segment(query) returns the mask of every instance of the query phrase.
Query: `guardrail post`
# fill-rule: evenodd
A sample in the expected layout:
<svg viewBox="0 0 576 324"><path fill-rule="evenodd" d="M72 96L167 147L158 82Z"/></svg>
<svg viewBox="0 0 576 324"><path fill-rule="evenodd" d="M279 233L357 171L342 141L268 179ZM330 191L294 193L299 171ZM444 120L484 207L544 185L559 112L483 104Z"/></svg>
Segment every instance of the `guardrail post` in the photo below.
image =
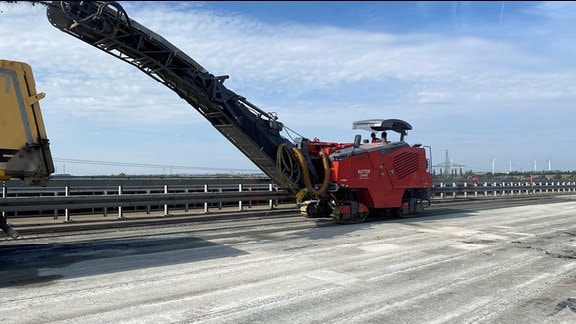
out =
<svg viewBox="0 0 576 324"><path fill-rule="evenodd" d="M209 211L209 206L208 202L205 202L204 205L204 213L208 213ZM204 187L204 192L207 193L209 192L209 189L207 184L205 184ZM220 204L220 208L221 210L221 206ZM221 189L220 190L221 192Z"/></svg>
<svg viewBox="0 0 576 324"><path fill-rule="evenodd" d="M464 198L467 198L467 184L465 181L463 185L464 189Z"/></svg>
<svg viewBox="0 0 576 324"><path fill-rule="evenodd" d="M146 213L148 216L151 212L151 206L152 205L148 204L146 206ZM146 192L149 196L150 192L150 189L148 189L147 188Z"/></svg>
<svg viewBox="0 0 576 324"><path fill-rule="evenodd" d="M542 183L540 181L538 185L539 187L539 193L542 193L543 191L542 187Z"/></svg>
<svg viewBox="0 0 576 324"><path fill-rule="evenodd" d="M122 206L118 206L118 219L124 219L123 210L122 211ZM122 195L122 185L118 186L118 194L119 196Z"/></svg>
<svg viewBox="0 0 576 324"><path fill-rule="evenodd" d="M7 191L6 182L4 181L3 180L2 196L2 198L6 198L7 196ZM2 217L5 218L6 216L6 214L3 210L2 212Z"/></svg>
<svg viewBox="0 0 576 324"><path fill-rule="evenodd" d="M247 202L249 203L248 208L252 208L253 204L252 198L249 198L251 199ZM252 188L249 188L248 191L251 192L252 192ZM252 197L252 195L249 196Z"/></svg>
<svg viewBox="0 0 576 324"><path fill-rule="evenodd" d="M56 220L58 219L58 211L59 213L58 209L54 209L54 212L53 219ZM55 191L54 194L54 196L58 196L58 191Z"/></svg>
<svg viewBox="0 0 576 324"><path fill-rule="evenodd" d="M445 195L444 191L441 191L440 196L442 199L446 196ZM445 186L445 184L444 183L440 183L440 188L444 188Z"/></svg>
<svg viewBox="0 0 576 324"><path fill-rule="evenodd" d="M185 204L184 211L187 213L189 210L189 204L187 201ZM187 194L189 193L189 189L185 189L185 193Z"/></svg>
<svg viewBox="0 0 576 324"><path fill-rule="evenodd" d="M243 211L243 202L241 199L239 202L239 211ZM243 189L243 185L241 184L239 184L239 188L238 191L240 192L244 191L241 189Z"/></svg>
<svg viewBox="0 0 576 324"><path fill-rule="evenodd" d="M169 209L168 204L164 204L164 212L163 216L169 216ZM164 185L164 194L168 194L169 192L169 190L168 185Z"/></svg>
<svg viewBox="0 0 576 324"><path fill-rule="evenodd" d="M530 188L528 186L528 182L526 182L521 186L524 186L524 192L525 194L529 194L530 192Z"/></svg>
<svg viewBox="0 0 576 324"><path fill-rule="evenodd" d="M103 217L107 217L108 215L108 209L107 207L103 207ZM108 195L108 191L106 190L104 190L104 196Z"/></svg>
<svg viewBox="0 0 576 324"><path fill-rule="evenodd" d="M278 207L279 203L279 199L277 197L274 201L274 206L277 207ZM274 191L278 191L278 186L277 188L276 186Z"/></svg>
<svg viewBox="0 0 576 324"><path fill-rule="evenodd" d="M222 203L220 200L218 203L218 210L222 210ZM220 192L222 192L222 188L218 188L218 192L222 193Z"/></svg>
<svg viewBox="0 0 576 324"><path fill-rule="evenodd" d="M452 184L453 194L452 193L453 198L456 198L456 191L454 190L457 186L456 187L456 183L453 182Z"/></svg>
<svg viewBox="0 0 576 324"><path fill-rule="evenodd" d="M65 210L65 223L70 222L71 222L70 213L69 215L69 210L67 207ZM67 186L65 188L65 195L67 198L70 194L70 188L71 187Z"/></svg>
<svg viewBox="0 0 576 324"><path fill-rule="evenodd" d="M269 204L268 208L271 210L273 209L274 205L274 203L272 199L269 200ZM272 192L273 190L273 184L269 184L269 191Z"/></svg>
<svg viewBox="0 0 576 324"><path fill-rule="evenodd" d="M552 190L552 192L560 192L559 188L557 187L559 184L559 182L556 183L556 186L554 186L554 182L552 182L552 187L553 185Z"/></svg>

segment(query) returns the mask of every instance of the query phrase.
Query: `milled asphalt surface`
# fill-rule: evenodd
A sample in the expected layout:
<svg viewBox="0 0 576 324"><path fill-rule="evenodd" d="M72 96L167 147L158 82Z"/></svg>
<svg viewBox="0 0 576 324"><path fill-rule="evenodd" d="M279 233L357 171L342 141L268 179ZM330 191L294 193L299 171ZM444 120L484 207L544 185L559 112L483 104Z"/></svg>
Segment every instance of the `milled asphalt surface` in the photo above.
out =
<svg viewBox="0 0 576 324"><path fill-rule="evenodd" d="M0 320L4 323L523 323L576 323L576 197L568 196L559 200L492 209L445 208L418 218L373 220L357 225L330 225L328 220L300 218L291 225L278 222L237 221L237 228L227 223L210 231L198 231L199 225L182 225L170 228L149 228L136 231L70 236L55 242L53 237L0 242Z"/></svg>

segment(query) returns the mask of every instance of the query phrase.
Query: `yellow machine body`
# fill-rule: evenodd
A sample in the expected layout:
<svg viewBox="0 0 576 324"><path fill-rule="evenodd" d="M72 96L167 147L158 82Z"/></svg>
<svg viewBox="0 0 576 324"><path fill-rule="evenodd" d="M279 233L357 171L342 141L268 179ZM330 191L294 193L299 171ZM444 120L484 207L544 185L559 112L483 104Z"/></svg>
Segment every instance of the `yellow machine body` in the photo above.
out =
<svg viewBox="0 0 576 324"><path fill-rule="evenodd" d="M5 60L0 60L0 181L16 178L23 180L27 185L46 185L50 175L55 172L39 102L46 94L36 92L36 87L31 67L27 63Z"/></svg>

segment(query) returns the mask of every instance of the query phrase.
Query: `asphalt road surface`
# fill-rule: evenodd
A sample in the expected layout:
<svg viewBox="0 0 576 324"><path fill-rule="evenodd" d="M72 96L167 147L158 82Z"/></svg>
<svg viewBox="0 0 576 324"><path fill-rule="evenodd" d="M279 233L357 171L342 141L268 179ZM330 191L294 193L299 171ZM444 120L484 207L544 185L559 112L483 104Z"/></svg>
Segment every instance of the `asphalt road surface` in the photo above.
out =
<svg viewBox="0 0 576 324"><path fill-rule="evenodd" d="M355 225L335 225L326 219L291 218L290 222L249 220L202 225L197 224L73 234L60 237L37 237L0 241L0 323L351 323L576 323L576 196L568 195L520 202L439 206L428 209L424 216L410 219L378 219Z"/></svg>

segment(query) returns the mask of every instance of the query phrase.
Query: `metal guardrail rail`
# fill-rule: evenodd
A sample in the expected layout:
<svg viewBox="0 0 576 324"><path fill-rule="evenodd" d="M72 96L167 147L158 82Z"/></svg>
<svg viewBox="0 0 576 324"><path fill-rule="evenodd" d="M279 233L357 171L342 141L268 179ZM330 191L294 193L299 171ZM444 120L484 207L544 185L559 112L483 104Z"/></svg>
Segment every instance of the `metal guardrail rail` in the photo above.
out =
<svg viewBox="0 0 576 324"><path fill-rule="evenodd" d="M102 213L105 217L109 211L117 212L120 219L128 207L133 211L149 213L153 210L158 210L165 215L177 209L187 212L189 208L204 208L204 213L208 213L211 207L220 209L224 206L238 206L238 211L242 211L245 205L252 206L256 204L272 209L280 202L295 202L295 198L287 192L279 190L274 184L253 184L249 185L237 184L220 184L216 186L203 185L189 186L159 186L77 187L49 187L45 188L25 187L9 187L3 186L0 201L0 210L3 216L23 218L54 214L54 220L63 213L66 221L70 221L71 213L82 214L95 214ZM453 183L438 183L433 188L434 200L466 198L556 193L576 193L576 182L493 182L480 185L473 185Z"/></svg>
<svg viewBox="0 0 576 324"><path fill-rule="evenodd" d="M206 214L212 208L222 209L223 207L237 204L239 212L246 206L263 205L272 210L279 202L295 200L292 196L271 184L229 185L224 184L213 187L207 185L201 186L181 186L145 187L141 186L93 187L56 187L42 188L24 187L2 188L2 198L0 198L0 210L3 216L22 218L28 217L49 216L51 212L56 220L63 213L66 221L71 221L71 214L96 214L100 213L106 216L110 211L118 213L118 218L123 218L125 212L144 212L148 214L158 210L166 215L177 209L186 212L190 209L203 208Z"/></svg>
<svg viewBox="0 0 576 324"><path fill-rule="evenodd" d="M448 184L440 183L433 188L434 199L455 198L460 198L479 197L516 195L556 193L563 192L576 192L576 182L568 182L564 181L552 182L504 182L498 182L486 183L475 185L468 185L467 183L459 184L454 182Z"/></svg>

